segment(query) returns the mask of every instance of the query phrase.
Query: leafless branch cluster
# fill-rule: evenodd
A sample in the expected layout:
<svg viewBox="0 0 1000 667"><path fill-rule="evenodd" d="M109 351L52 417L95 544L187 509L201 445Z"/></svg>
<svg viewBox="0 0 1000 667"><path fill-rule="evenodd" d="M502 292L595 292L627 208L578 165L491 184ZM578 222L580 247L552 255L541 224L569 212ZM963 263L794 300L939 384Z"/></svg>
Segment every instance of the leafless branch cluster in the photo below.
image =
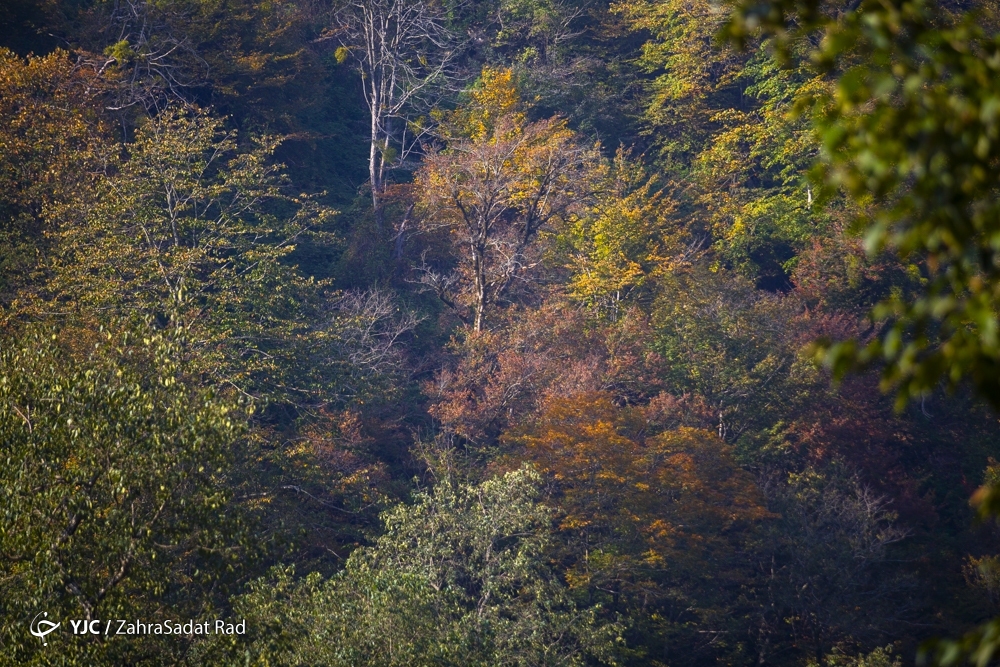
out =
<svg viewBox="0 0 1000 667"><path fill-rule="evenodd" d="M321 39L336 39L355 61L362 75L365 100L371 114L369 167L373 204L378 225L382 224L382 195L385 189L387 170L406 159L415 147L422 131L408 122L408 112L431 107L443 85L453 78L459 46L453 34L446 28L444 19L438 7L423 0L349 0L335 16L334 27Z"/></svg>
<svg viewBox="0 0 1000 667"><path fill-rule="evenodd" d="M796 481L792 483L776 478L764 481L763 487L782 514L773 545L768 558L760 563L769 603L761 607L761 632L784 632L791 629L817 652L826 652L835 636L844 636L847 626L856 639L878 635L879 627L901 620L908 612L907 606L899 604L899 594L908 588L910 582L891 564L889 546L908 537L909 532L896 522L896 514L889 509L890 500L855 479L842 486L819 481Z"/></svg>
<svg viewBox="0 0 1000 667"><path fill-rule="evenodd" d="M588 6L556 0L549 3L542 19L534 12L516 11L509 3L500 3L497 8L495 20L499 28L498 33L500 41L511 42L533 36L533 43L540 43L542 47L559 45L570 41L584 33L584 28L578 24L578 20L588 12Z"/></svg>
<svg viewBox="0 0 1000 667"><path fill-rule="evenodd" d="M389 374L400 368L403 361L401 345L401 339L416 328L422 319L412 312L401 308L392 292L377 288L346 291L330 305L335 316L340 350L348 362L354 367L378 374Z"/></svg>
<svg viewBox="0 0 1000 667"><path fill-rule="evenodd" d="M421 264L415 267L417 278L415 282L423 287L425 291L429 291L437 295L444 304L453 309L460 310L460 306L452 298L453 294L460 288L461 276L458 272L452 271L448 272L439 270L427 262L427 254L425 250L421 256Z"/></svg>
<svg viewBox="0 0 1000 667"><path fill-rule="evenodd" d="M115 98L110 105L111 110L120 110L138 105L150 112L159 110L171 102L190 102L190 88L205 81L209 72L208 63L200 56L188 37L177 33L175 17L168 17L158 5L147 0L116 0L109 17L112 29L117 33L117 42L106 51L109 56L101 68L103 72L114 66L118 84Z"/></svg>
<svg viewBox="0 0 1000 667"><path fill-rule="evenodd" d="M908 535L908 531L895 523L896 515L889 508L889 500L886 496L877 494L867 486L856 484L852 493L827 492L819 509L823 522L830 522L843 527L854 558L860 561L871 561L884 558L886 547L903 539Z"/></svg>

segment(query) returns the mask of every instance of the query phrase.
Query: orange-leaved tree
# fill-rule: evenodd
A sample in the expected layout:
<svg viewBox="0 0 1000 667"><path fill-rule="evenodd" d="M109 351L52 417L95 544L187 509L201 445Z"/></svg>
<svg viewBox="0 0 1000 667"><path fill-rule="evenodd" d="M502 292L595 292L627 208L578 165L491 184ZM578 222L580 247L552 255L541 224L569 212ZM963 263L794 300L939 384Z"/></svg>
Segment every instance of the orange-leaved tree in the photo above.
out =
<svg viewBox="0 0 1000 667"><path fill-rule="evenodd" d="M737 465L728 446L711 431L684 427L653 434L646 432L648 425L639 409L618 407L606 393L595 392L552 400L547 410L532 424L508 435L508 441L523 446L523 455L551 477L555 487L555 499L563 513L560 527L567 542L563 557L570 586L604 600L610 608L627 613L634 612L623 605L643 605L645 619L661 632L698 619L706 628L725 622L726 609L736 603L742 581L740 554L755 524L773 516L764 506L764 500L752 477Z"/></svg>
<svg viewBox="0 0 1000 667"><path fill-rule="evenodd" d="M546 228L577 213L589 192L588 171L599 160L596 151L581 147L563 119L556 117L528 123L509 70L484 69L479 88L470 92L468 105L443 119L444 148L428 156L416 177L422 231L444 233L450 266L443 270L426 264L419 268L422 283L437 294L468 325L478 332L483 329L487 313L509 299L516 285L529 279L540 263L536 240Z"/></svg>

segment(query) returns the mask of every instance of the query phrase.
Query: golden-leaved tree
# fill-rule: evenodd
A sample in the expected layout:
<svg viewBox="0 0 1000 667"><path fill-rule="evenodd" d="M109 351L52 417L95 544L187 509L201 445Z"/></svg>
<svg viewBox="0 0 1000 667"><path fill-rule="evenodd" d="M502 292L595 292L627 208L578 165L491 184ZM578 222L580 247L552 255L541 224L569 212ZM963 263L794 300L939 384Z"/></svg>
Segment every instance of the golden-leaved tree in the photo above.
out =
<svg viewBox="0 0 1000 667"><path fill-rule="evenodd" d="M441 270L425 263L420 269L422 283L435 292L474 332L483 330L490 312L509 300L521 282L530 280L542 261L536 240L556 223L578 214L589 192L588 173L597 160L596 152L581 146L563 119L555 117L530 123L519 101L511 71L484 69L480 88L470 92L470 103L445 120L445 148L428 156L416 177L422 231L442 234L452 266Z"/></svg>
<svg viewBox="0 0 1000 667"><path fill-rule="evenodd" d="M46 214L54 207L89 190L100 167L101 146L106 145L107 132L99 116L101 95L106 87L93 70L73 62L67 52L57 51L47 56L22 59L6 49L0 49L0 148L0 304L8 306L17 299L18 292L39 279L39 266L48 249Z"/></svg>
<svg viewBox="0 0 1000 667"><path fill-rule="evenodd" d="M593 195L584 213L573 218L560 237L560 249L566 253L565 264L572 273L569 284L569 296L595 310L599 315L617 319L629 304L649 294L650 283L657 272L668 271L684 263L697 247L696 243L683 246L684 236L672 214L676 211L676 202L669 198L653 177L623 149L619 149L613 159L604 163L596 170Z"/></svg>
<svg viewBox="0 0 1000 667"><path fill-rule="evenodd" d="M648 630L664 637L695 621L712 630L722 630L745 576L738 556L756 523L774 516L764 507L764 500L749 473L740 469L727 445L711 431L682 427L647 436L647 423L638 409L618 408L606 393L589 393L551 401L547 410L530 425L508 434L508 441L523 448L523 454L551 477L561 515L560 528L565 539L566 576L573 589L605 601L609 608L643 618ZM636 604L644 610L634 615Z"/></svg>

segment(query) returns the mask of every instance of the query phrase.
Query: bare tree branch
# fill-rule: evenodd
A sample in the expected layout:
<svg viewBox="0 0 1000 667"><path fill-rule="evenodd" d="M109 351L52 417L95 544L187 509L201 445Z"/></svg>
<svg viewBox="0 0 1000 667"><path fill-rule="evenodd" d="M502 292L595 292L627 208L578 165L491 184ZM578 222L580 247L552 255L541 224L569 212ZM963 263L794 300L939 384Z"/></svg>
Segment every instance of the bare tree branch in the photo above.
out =
<svg viewBox="0 0 1000 667"><path fill-rule="evenodd" d="M335 16L335 26L319 39L336 39L354 60L362 76L364 97L371 114L369 168L372 199L377 227L381 230L384 222L383 203L387 171L406 157L416 147L423 130L414 131L408 121L408 111L431 107L440 87L455 75L453 68L459 49L454 36L446 27L439 9L423 0L350 0Z"/></svg>

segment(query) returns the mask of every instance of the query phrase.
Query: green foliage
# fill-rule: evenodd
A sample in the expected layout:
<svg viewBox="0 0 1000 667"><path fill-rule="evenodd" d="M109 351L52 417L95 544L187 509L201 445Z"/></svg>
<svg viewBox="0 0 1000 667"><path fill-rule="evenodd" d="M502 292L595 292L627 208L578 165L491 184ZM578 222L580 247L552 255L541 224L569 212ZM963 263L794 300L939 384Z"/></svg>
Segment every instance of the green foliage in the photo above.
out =
<svg viewBox="0 0 1000 667"><path fill-rule="evenodd" d="M5 344L0 361L0 575L4 590L0 610L5 664L70 665L126 663L154 649L174 654L181 647L170 641L155 649L153 638L113 638L103 641L65 635L50 636L48 648L28 633L27 619L44 610L54 619L177 618L181 613L193 617L212 607L213 594L246 555L240 521L231 504L228 480L248 412L233 399L190 387L179 359L179 339L164 333L53 331L38 327Z"/></svg>
<svg viewBox="0 0 1000 667"><path fill-rule="evenodd" d="M791 115L795 101L824 88L824 81L805 72L779 68L769 53L762 47L734 77L734 81L743 87L742 95L752 101L749 110L731 108L718 111L713 118L720 126L695 161L695 171L702 190L695 202L706 214L720 259L767 289L789 289L788 277L809 240L823 235L823 215L813 204L813 193L806 180L807 171L818 150L807 122Z"/></svg>
<svg viewBox="0 0 1000 667"><path fill-rule="evenodd" d="M0 1L0 39L23 52L60 42L73 50L27 60L0 53L0 625L1 664L517 665L570 664L898 667L928 635L959 636L997 611L999 534L991 524L969 529L971 480L988 466L974 509L987 520L999 509L996 420L958 385L969 376L983 394L996 394L998 287L997 18L994 0L932 5L915 0L735 0L736 13L711 0L485 0L469 3L383 3L382 9L418 12L409 57L399 41L363 53L360 29L373 2L328 5L310 0ZM43 609L62 620L87 616L245 619L246 637L57 639L42 651L24 622ZM953 664L995 659L997 623L925 648L925 658ZM836 373L885 361L885 386L917 399L894 415L874 373L856 373L834 388L806 346L816 339L860 341L823 351ZM382 64L362 74L345 62L369 58ZM431 123L404 116L435 105ZM411 480L421 472L439 479L427 490ZM370 128L366 95L385 126ZM933 392L942 378L958 396ZM448 77L421 78L443 63ZM345 205L337 217L319 201ZM483 72L468 88L461 73Z"/></svg>
<svg viewBox="0 0 1000 667"><path fill-rule="evenodd" d="M996 162L998 158L1000 37L986 35L972 15L943 27L928 5L918 1L862 8L831 28L826 47L815 55L820 63L840 62L848 52L865 60L843 71L834 94L817 104L817 125L828 159L824 178L829 185L841 187L868 210L856 222L871 253L888 247L919 266L923 287L916 295L897 294L878 305L872 317L890 324L882 337L854 356L850 348L833 348L829 360L839 372L854 358L861 362L881 357L886 361L885 384L898 387L900 401L926 394L942 379L952 387L967 376L983 396L1000 406L1000 342L996 312L1000 293L1000 213Z"/></svg>
<svg viewBox="0 0 1000 667"><path fill-rule="evenodd" d="M689 170L695 156L716 127L714 116L725 104L725 92L731 88L731 77L739 69L739 58L730 50L718 54L715 44L715 35L726 17L708 0L699 0L695 2L638 0L617 2L613 7L613 11L622 16L631 30L648 34L652 37L643 44L638 62L640 68L653 75L645 101L644 119L651 131L666 168L683 174Z"/></svg>
<svg viewBox="0 0 1000 667"><path fill-rule="evenodd" d="M810 240L822 234L825 215L814 203L806 175L819 147L806 120L791 113L797 100L823 89L825 82L804 67L781 69L767 46L757 44L751 53L741 54L730 48L718 49L714 38L726 15L710 3L621 2L615 6L633 31L647 31L651 37L644 45L639 64L654 76L645 103L645 125L660 152L660 164L677 179L675 215L695 238L705 235L712 245L716 265L734 268L766 290L790 290L790 275Z"/></svg>
<svg viewBox="0 0 1000 667"><path fill-rule="evenodd" d="M113 160L111 173L99 181L93 202L72 201L57 211L58 247L50 267L47 305L34 304L29 310L95 312L168 321L187 332L192 357L207 376L252 395L304 404L321 402L346 391L336 380L343 359L331 353L335 324L322 312L324 285L303 276L288 260L296 241L334 213L303 196L286 196L280 168L268 159L278 141L265 137L252 151L238 151L234 135L223 130L223 121L203 112L173 109L145 122L124 157Z"/></svg>
<svg viewBox="0 0 1000 667"><path fill-rule="evenodd" d="M793 300L757 291L745 280L722 271L712 272L702 266L663 277L652 314L654 330L651 345L663 358L667 369L664 380L670 392L679 395L692 392L705 398L714 414L721 436L735 439L748 429L761 426L788 409L788 404L800 387L818 384L815 370L799 358L800 336L793 325L797 304Z"/></svg>
<svg viewBox="0 0 1000 667"><path fill-rule="evenodd" d="M898 388L899 405L928 393L942 380L952 387L969 377L982 396L1000 406L1000 348L996 310L1000 281L1000 260L996 259L1000 211L997 206L997 152L1000 38L986 34L973 13L951 21L923 0L863 3L856 9L830 18L820 14L817 2L739 5L728 34L738 37L755 24L787 41L821 27L826 36L808 55L821 71L839 69L834 90L813 97L815 130L825 156L816 173L826 188L843 190L860 211L854 228L863 233L870 254L889 248L916 266L924 282L916 294L896 293L873 309L872 318L885 326L883 334L860 350L853 342L820 349L821 353L839 376L857 364L885 361L885 386ZM784 23L794 7L802 23L789 33Z"/></svg>
<svg viewBox="0 0 1000 667"><path fill-rule="evenodd" d="M528 467L474 486L442 480L429 491L417 493L414 505L401 505L384 515L385 532L373 546L353 551L343 571L325 582L315 575L294 583L290 572L277 570L270 579L258 582L236 603L236 613L258 630L246 648L236 643L206 647L209 656L228 649L234 663L305 665L586 665L588 656L610 661L618 624L599 624L595 619L596 608L577 608L545 558L551 537L552 510L538 503L540 477Z"/></svg>
<svg viewBox="0 0 1000 667"><path fill-rule="evenodd" d="M869 653L856 656L849 655L840 650L836 650L824 658L824 664L830 667L902 667L902 659L900 655L893 656L894 648L891 644L886 646L877 648ZM818 663L810 661L807 667L818 667Z"/></svg>

